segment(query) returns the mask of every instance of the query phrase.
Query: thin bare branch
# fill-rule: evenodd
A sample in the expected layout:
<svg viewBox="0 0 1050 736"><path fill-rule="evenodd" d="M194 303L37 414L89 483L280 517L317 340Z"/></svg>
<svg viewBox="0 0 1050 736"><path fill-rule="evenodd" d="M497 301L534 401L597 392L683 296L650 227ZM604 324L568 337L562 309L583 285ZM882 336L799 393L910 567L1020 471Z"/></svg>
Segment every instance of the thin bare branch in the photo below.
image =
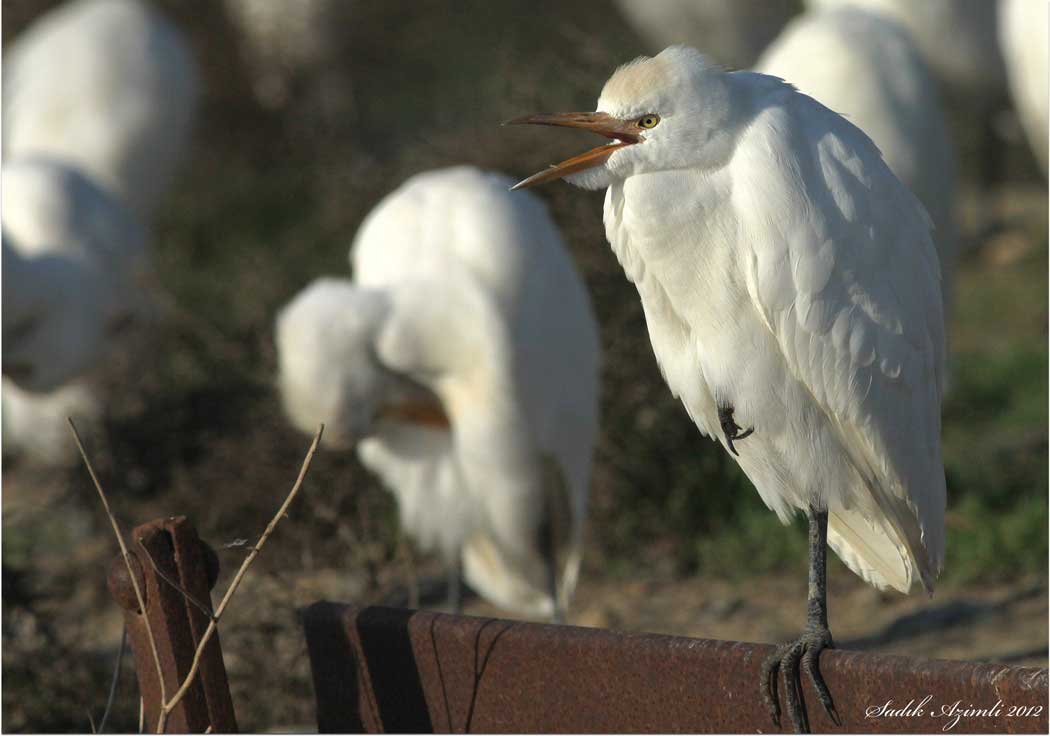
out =
<svg viewBox="0 0 1050 736"><path fill-rule="evenodd" d="M129 552L125 543L123 535L109 505L107 497L87 454L78 431L72 417L66 417L72 431L78 449L99 496L118 543L136 598L148 636L159 683L162 702L166 702L166 692L163 673L155 638L146 613L146 608L143 595L131 564Z"/></svg>
<svg viewBox="0 0 1050 736"><path fill-rule="evenodd" d="M181 585L161 570L149 551L143 543L143 539L139 537L136 541L155 573L169 585L184 596L187 600L201 611L210 619L214 619L214 614L209 606L195 597Z"/></svg>
<svg viewBox="0 0 1050 736"><path fill-rule="evenodd" d="M118 683L122 668L122 665L127 644L127 629L125 625L122 630L122 635L113 674L111 681L105 709L98 726L97 733L103 733L114 703Z"/></svg>
<svg viewBox="0 0 1050 736"><path fill-rule="evenodd" d="M178 690L163 706L158 725L158 733L163 732L169 714L178 704L189 689L198 671L201 659L206 646L216 629L218 623L237 590L248 570L280 522L286 515L287 510L298 495L317 449L325 427L321 423L305 458L298 476L291 490L257 542L246 557L230 584L214 614L197 647L190 669Z"/></svg>

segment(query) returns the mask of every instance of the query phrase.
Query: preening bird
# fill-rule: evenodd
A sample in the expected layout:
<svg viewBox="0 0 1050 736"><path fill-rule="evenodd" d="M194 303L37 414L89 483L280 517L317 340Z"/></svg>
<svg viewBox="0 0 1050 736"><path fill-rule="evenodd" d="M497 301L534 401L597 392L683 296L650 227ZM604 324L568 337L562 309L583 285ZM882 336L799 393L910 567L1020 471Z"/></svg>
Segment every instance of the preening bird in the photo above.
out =
<svg viewBox="0 0 1050 736"><path fill-rule="evenodd" d="M176 27L138 0L76 0L43 15L12 43L3 58L3 159L42 154L75 166L128 205L146 223L168 187L177 164L187 146L199 94L198 72L190 50Z"/></svg>
<svg viewBox="0 0 1050 736"><path fill-rule="evenodd" d="M751 67L759 55L796 11L796 2L789 0L616 0L622 15L653 49L661 49L669 45L682 43L704 48L714 61L739 68Z"/></svg>
<svg viewBox="0 0 1050 736"><path fill-rule="evenodd" d="M676 46L620 67L604 86L595 112L530 115L510 122L581 128L611 140L516 184L517 189L561 178L586 189L605 189L604 222L611 247L640 295L653 348L665 380L703 434L719 440L734 457L766 503L786 524L798 510L808 517L810 533L809 596L806 633L765 662L761 690L778 724L777 670L784 676L787 709L796 729L808 725L795 683L801 662L833 720L834 704L818 669L819 653L833 643L827 620L826 544L856 573L874 586L907 592L917 583L930 590L944 558L945 483L940 446L940 409L944 360L944 334L937 258L923 206L891 172L868 137L847 120L777 78L751 72L725 72L692 48Z"/></svg>
<svg viewBox="0 0 1050 736"><path fill-rule="evenodd" d="M531 194L507 192L513 180L467 166L418 174L388 196L364 220L350 251L355 280L324 278L313 283L279 313L276 323L280 391L290 421L305 432L324 421L329 444L357 447L359 458L397 498L402 528L425 550L441 551L452 572L461 566L465 581L498 606L529 615L557 617L564 612L577 580L596 426L599 347L597 329L585 288L544 205Z"/></svg>
<svg viewBox="0 0 1050 736"><path fill-rule="evenodd" d="M1048 4L1037 0L1002 0L999 4L999 34L1012 99L1032 149L1042 166L1045 175L1048 171L1048 89Z"/></svg>
<svg viewBox="0 0 1050 736"><path fill-rule="evenodd" d="M47 463L63 462L74 450L62 411L75 407L77 416L90 420L98 409L87 388L75 382L101 360L121 331L144 305L136 280L145 262L143 229L132 212L77 170L44 158L6 161L2 169L3 253L3 399L4 451L10 454L21 449Z"/></svg>
<svg viewBox="0 0 1050 736"><path fill-rule="evenodd" d="M906 29L889 16L850 5L806 12L792 21L758 60L754 70L784 79L835 112L840 113L870 137L895 175L916 194L930 215L934 225L933 237L939 255L946 323L949 317L958 247L956 216L956 161L950 133L941 105L937 87Z"/></svg>

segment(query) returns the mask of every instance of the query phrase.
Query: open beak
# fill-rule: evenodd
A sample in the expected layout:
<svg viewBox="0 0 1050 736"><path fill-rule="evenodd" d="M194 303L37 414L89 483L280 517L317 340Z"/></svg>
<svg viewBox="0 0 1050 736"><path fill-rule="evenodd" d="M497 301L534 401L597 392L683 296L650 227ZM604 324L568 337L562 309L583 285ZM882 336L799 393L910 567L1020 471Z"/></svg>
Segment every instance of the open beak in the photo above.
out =
<svg viewBox="0 0 1050 736"><path fill-rule="evenodd" d="M637 123L633 121L625 121L602 112L577 112L573 113L537 114L517 118L507 121L503 125L531 124L585 129L603 136L613 141L561 162L531 176L514 185L511 190L527 188L583 171L602 164L617 150L642 141Z"/></svg>

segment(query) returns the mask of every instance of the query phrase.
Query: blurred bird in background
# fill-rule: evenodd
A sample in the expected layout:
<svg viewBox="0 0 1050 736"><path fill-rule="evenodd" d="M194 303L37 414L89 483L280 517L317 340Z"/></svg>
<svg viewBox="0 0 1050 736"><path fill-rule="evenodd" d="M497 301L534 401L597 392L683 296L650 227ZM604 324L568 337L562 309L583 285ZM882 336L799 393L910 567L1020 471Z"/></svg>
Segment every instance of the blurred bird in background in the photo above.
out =
<svg viewBox="0 0 1050 736"><path fill-rule="evenodd" d="M818 668L820 651L833 645L827 617L826 550L828 543L854 572L874 586L908 592L917 582L930 591L943 563L946 493L940 441L940 411L944 364L944 335L937 256L922 205L890 171L867 135L841 117L777 78L750 72L725 73L692 48L675 45L653 58L643 57L619 68L602 89L596 112L530 115L510 122L586 129L611 141L525 179L516 189L562 178L585 189L606 189L604 216L607 237L627 276L639 290L652 344L664 378L703 434L720 440L784 524L801 510L810 522L809 600L805 633L766 661L760 686L774 722L779 723L778 670L783 677L788 714L796 731L809 727L800 696L800 668L809 676L829 717L839 720Z"/></svg>
<svg viewBox="0 0 1050 736"><path fill-rule="evenodd" d="M466 166L418 174L384 199L364 220L350 252L355 280L324 278L313 283L279 313L276 323L280 389L288 416L297 427L308 432L324 421L328 443L346 447L356 443L360 459L397 498L402 528L423 550L441 552L450 572L450 604L459 609L459 570L469 585L496 605L526 615L562 618L575 586L580 565L593 447L596 439L599 348L596 324L585 288L543 203L527 193L507 193L513 180Z"/></svg>
<svg viewBox="0 0 1050 736"><path fill-rule="evenodd" d="M79 379L112 350L124 327L151 312L143 287L149 272L147 237L150 222L187 147L199 93L196 65L180 33L165 19L138 0L77 0L45 14L12 43L3 58L4 303L18 305L4 320L4 453L25 451L48 465L72 460L75 450L64 420L69 412L86 423L97 422L102 409L92 387ZM35 435L54 438L55 442L36 442Z"/></svg>
<svg viewBox="0 0 1050 736"><path fill-rule="evenodd" d="M981 189L988 190L1002 183L1002 142L996 122L1007 103L1005 69L998 39L997 1L992 0L807 0L810 9L824 9L841 6L858 6L891 18L904 26L940 85L943 96L953 113L951 123L957 141L972 140L973 144L962 150L962 158L969 161ZM992 208L982 205L974 218L975 235L979 239L993 227L996 216Z"/></svg>
<svg viewBox="0 0 1050 736"><path fill-rule="evenodd" d="M66 415L96 417L99 408L91 391L80 383L68 384L92 369L138 310L141 296L134 281L136 265L144 250L144 233L136 218L128 209L77 170L46 159L33 157L4 161L2 174L3 242L3 405L4 453L23 454L45 464L61 463L72 450Z"/></svg>
<svg viewBox="0 0 1050 736"><path fill-rule="evenodd" d="M1040 163L1045 176L1048 170L1048 30L1048 6L1046 2L1023 0L1000 0L999 35L1013 102L1033 152Z"/></svg>
<svg viewBox="0 0 1050 736"><path fill-rule="evenodd" d="M674 44L686 44L703 49L714 60L721 64L737 68L749 68L797 10L797 2L792 0L616 0L623 17L642 37L653 52Z"/></svg>
<svg viewBox="0 0 1050 736"><path fill-rule="evenodd" d="M945 321L949 322L958 249L956 219L956 160L951 135L943 112L937 87L905 28L891 17L859 7L845 6L811 10L795 18L757 61L756 71L782 78L863 130L875 143L892 172L922 201L934 224L933 236L939 258Z"/></svg>
<svg viewBox="0 0 1050 736"><path fill-rule="evenodd" d="M295 115L301 118L305 110L315 132L317 124L332 127L353 110L351 80L342 61L346 52L347 26L353 19L355 0L297 0L293 2L275 2L271 0L224 0L227 14L238 33L242 55L251 75L252 88L257 101L265 108L276 110L294 109Z"/></svg>

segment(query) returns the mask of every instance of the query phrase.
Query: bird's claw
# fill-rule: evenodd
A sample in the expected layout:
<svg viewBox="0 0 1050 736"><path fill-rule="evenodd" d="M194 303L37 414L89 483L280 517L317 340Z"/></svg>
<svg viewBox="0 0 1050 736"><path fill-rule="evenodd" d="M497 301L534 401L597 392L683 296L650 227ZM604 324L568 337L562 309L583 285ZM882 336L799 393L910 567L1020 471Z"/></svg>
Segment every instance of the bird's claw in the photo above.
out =
<svg viewBox="0 0 1050 736"><path fill-rule="evenodd" d="M764 661L762 669L762 696L773 723L779 727L781 712L779 703L777 682L778 674L782 674L785 687L784 693L787 713L796 733L808 733L810 729L807 715L802 698L801 673L805 672L814 688L825 711L835 725L841 727L841 722L828 688L819 671L819 658L821 651L834 646L829 630L824 629L807 632L796 641L781 646Z"/></svg>
<svg viewBox="0 0 1050 736"><path fill-rule="evenodd" d="M718 411L721 427L726 438L728 448L733 455L740 456L734 445L734 441L744 439L751 435L754 431L754 426L741 433L741 427L737 425L733 417L735 409L731 406L720 406Z"/></svg>

